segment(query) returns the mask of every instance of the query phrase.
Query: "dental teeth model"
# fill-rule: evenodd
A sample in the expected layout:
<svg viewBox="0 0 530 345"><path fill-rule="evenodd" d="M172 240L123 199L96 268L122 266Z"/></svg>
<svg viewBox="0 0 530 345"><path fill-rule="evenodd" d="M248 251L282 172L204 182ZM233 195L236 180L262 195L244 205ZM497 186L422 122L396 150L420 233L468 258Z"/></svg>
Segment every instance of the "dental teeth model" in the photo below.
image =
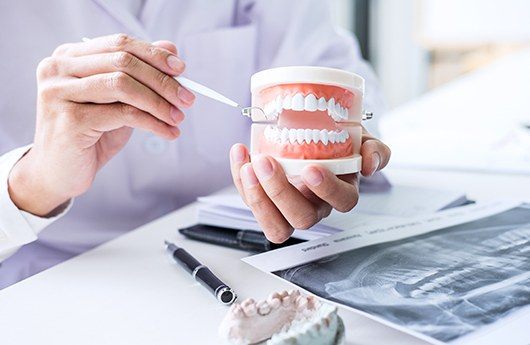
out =
<svg viewBox="0 0 530 345"><path fill-rule="evenodd" d="M252 135L251 155L264 154L273 156L282 166L288 175L299 175L304 167L309 164L321 164L337 175L358 172L361 166L360 152L362 129L361 124L362 116L361 112L364 89L364 79L353 73L331 68L304 66L276 68L262 71L253 75L251 79L252 106L262 108L263 112L252 112Z"/></svg>
<svg viewBox="0 0 530 345"><path fill-rule="evenodd" d="M252 299L248 299L239 304L233 304L221 324L219 330L221 337L231 344L304 345L331 345L342 344L344 340L344 326L340 318L337 314L337 307L319 302L315 297L301 295L297 289L289 292L285 291L271 294L266 301L257 302Z"/></svg>

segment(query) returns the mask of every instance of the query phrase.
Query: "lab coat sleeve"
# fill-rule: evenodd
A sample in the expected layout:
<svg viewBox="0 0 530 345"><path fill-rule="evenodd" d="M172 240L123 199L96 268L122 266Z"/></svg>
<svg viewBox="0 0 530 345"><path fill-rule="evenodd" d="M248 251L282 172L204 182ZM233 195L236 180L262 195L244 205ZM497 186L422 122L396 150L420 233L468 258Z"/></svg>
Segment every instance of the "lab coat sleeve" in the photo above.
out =
<svg viewBox="0 0 530 345"><path fill-rule="evenodd" d="M52 223L67 213L71 206L72 201L65 207L49 218L38 217L27 212L22 211L18 209L11 199L8 190L8 177L13 167L20 159L32 146L26 146L14 150L0 156L0 262L4 260L23 245L36 240L39 232Z"/></svg>
<svg viewBox="0 0 530 345"><path fill-rule="evenodd" d="M293 65L307 65L331 67L347 70L358 74L365 78L365 93L364 106L366 110L374 113L374 119L363 123L371 132L377 135L377 122L385 110L384 98L374 72L368 63L362 59L356 38L349 32L337 28L332 21L328 1L316 0L269 0L265 1L255 0L241 1L237 17L240 25L253 24L257 26L257 70L269 68Z"/></svg>

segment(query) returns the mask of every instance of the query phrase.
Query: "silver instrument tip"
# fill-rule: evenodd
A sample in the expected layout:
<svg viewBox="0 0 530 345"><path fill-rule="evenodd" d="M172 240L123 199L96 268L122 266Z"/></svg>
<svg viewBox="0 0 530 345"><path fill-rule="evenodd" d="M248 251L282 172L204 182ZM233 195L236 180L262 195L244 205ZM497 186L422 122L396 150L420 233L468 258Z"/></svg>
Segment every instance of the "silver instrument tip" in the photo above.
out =
<svg viewBox="0 0 530 345"><path fill-rule="evenodd" d="M252 111L258 111L262 113L263 113L264 117L268 119L270 119L269 118L262 108L254 106L248 107L242 107L238 106L241 110L242 115L247 117L252 118Z"/></svg>
<svg viewBox="0 0 530 345"><path fill-rule="evenodd" d="M246 108L241 108L241 112L243 116L245 116L249 118L251 118L252 107L244 107Z"/></svg>
<svg viewBox="0 0 530 345"><path fill-rule="evenodd" d="M369 120L373 118L373 113L371 112L364 112L362 116L362 120Z"/></svg>

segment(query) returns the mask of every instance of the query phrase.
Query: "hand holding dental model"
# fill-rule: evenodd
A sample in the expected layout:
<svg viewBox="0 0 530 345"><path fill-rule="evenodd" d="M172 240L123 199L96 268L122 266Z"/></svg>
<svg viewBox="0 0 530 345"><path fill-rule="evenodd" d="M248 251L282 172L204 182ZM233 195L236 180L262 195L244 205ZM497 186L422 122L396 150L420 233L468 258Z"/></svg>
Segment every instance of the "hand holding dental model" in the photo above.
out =
<svg viewBox="0 0 530 345"><path fill-rule="evenodd" d="M233 145L230 155L233 180L244 201L249 205L268 239L274 242L282 242L289 238L294 229L308 229L330 213L333 208L342 212L350 211L358 201L358 171L366 177L385 167L391 157L389 148L371 135L361 126L364 79L352 73L331 68L294 66L277 68L258 72L251 78L252 106L261 108L264 112L252 111L252 120L257 123L252 124L251 152L242 144Z"/></svg>
<svg viewBox="0 0 530 345"><path fill-rule="evenodd" d="M167 139L176 139L180 133L178 126L185 116L180 109L191 106L195 96L171 77L183 73L184 63L176 56L176 48L172 43L164 41L152 44L120 34L96 38L90 41L62 45L56 49L52 56L45 59L39 64L37 74L38 84L37 121L34 147L14 166L9 179L9 189L12 199L19 208L37 215L46 215L68 200L85 192L90 186L100 168L122 149L130 137L133 128L141 128Z"/></svg>

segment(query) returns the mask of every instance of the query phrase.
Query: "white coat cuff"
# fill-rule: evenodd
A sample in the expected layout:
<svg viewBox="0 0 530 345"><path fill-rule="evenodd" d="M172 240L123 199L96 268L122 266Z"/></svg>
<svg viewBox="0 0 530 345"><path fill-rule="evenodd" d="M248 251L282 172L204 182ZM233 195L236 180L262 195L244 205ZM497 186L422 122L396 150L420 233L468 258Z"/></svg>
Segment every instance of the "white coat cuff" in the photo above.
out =
<svg viewBox="0 0 530 345"><path fill-rule="evenodd" d="M32 146L30 145L13 150L1 156L0 157L0 253L14 249L37 239L37 234L46 227L67 213L72 204L72 201L58 214L48 218L40 217L18 209L11 199L8 190L8 178L11 171L14 166Z"/></svg>

